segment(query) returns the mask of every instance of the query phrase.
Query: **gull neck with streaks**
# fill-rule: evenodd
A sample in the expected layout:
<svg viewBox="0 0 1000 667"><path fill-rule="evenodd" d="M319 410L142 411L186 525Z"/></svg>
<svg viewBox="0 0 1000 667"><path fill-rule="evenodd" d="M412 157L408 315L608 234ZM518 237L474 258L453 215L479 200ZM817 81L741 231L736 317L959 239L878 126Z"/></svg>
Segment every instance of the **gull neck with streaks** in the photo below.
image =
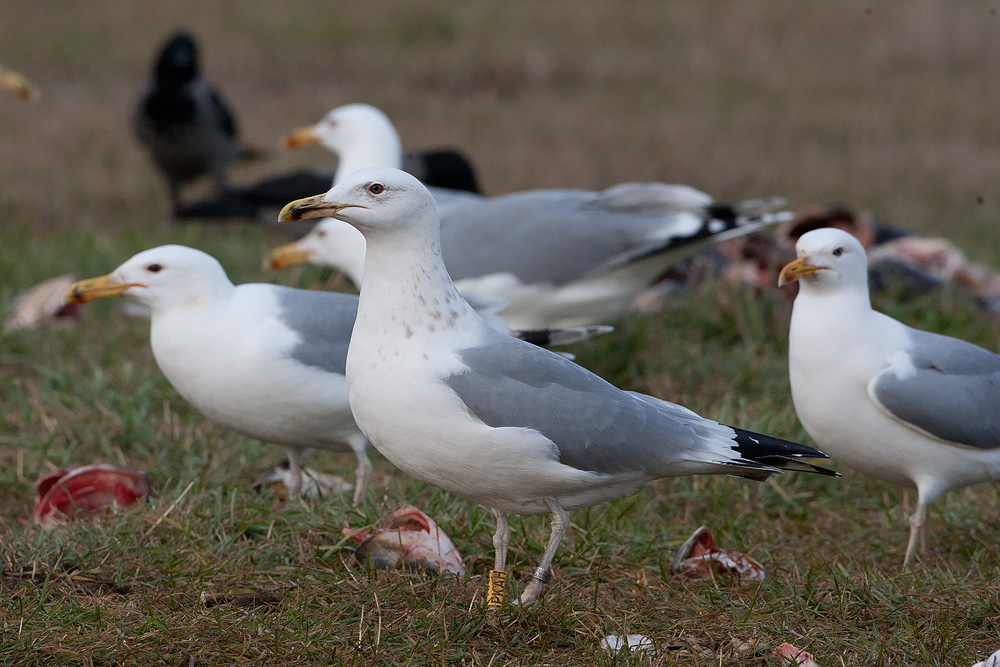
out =
<svg viewBox="0 0 1000 667"><path fill-rule="evenodd" d="M433 339L450 330L455 330L470 320L481 319L462 297L449 276L440 253L440 239L437 223L412 229L367 231L366 257L355 333L361 333L366 340L378 335L391 340L407 340L416 337Z"/></svg>

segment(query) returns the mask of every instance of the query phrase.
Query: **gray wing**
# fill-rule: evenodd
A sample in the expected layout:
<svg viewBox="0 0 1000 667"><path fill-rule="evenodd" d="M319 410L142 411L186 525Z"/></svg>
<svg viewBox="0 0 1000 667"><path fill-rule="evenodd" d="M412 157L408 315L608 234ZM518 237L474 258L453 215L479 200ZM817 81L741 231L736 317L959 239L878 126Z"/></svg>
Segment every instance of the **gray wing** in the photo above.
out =
<svg viewBox="0 0 1000 667"><path fill-rule="evenodd" d="M662 468L686 459L706 460L705 453L712 450L720 452L719 464L738 457L722 455L722 450L736 443L726 443L736 435L733 429L703 418L684 408L654 398L622 391L581 367L557 355L510 338L498 336L491 338L489 345L459 351L459 358L471 369L443 379L478 419L493 427L525 427L537 430L555 443L561 463L582 470L610 474Z"/></svg>
<svg viewBox="0 0 1000 667"><path fill-rule="evenodd" d="M537 190L490 198L455 203L440 209L442 250L450 274L456 280L504 272L511 273L525 283L564 283L582 276L619 254L640 247L653 247L664 223L661 216L593 206L595 192L569 190ZM688 216L681 222L682 232L691 233L698 228L698 219Z"/></svg>
<svg viewBox="0 0 1000 667"><path fill-rule="evenodd" d="M869 384L868 391L877 404L895 418L944 440L984 449L1000 449L1000 356L965 341L941 335L910 329L909 333L915 345L908 351L914 370L890 368L879 373Z"/></svg>
<svg viewBox="0 0 1000 667"><path fill-rule="evenodd" d="M353 295L297 289L273 285L277 292L281 311L280 320L300 335L301 341L291 352L291 357L306 365L317 367L332 373L345 374L347 353L357 313L358 297Z"/></svg>
<svg viewBox="0 0 1000 667"><path fill-rule="evenodd" d="M660 183L627 182L612 186L597 194L593 203L611 209L628 210L649 213L661 213L673 211L693 211L703 209L715 203L711 196L690 186Z"/></svg>
<svg viewBox="0 0 1000 667"><path fill-rule="evenodd" d="M513 274L524 283L560 284L658 254L664 255L665 266L687 256L712 239L725 237L728 232L746 233L752 229L784 218L769 216L761 217L756 209L749 216L731 207L704 204L687 190L709 198L701 193L671 185L622 184L601 192L574 190L536 190L450 204L440 209L442 250L450 275L457 280L504 272Z"/></svg>

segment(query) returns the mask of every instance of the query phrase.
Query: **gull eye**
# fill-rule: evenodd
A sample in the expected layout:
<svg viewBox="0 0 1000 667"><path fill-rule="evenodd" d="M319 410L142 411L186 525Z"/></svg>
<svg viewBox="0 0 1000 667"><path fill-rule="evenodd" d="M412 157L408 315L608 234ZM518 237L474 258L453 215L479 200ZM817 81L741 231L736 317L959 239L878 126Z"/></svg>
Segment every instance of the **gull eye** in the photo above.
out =
<svg viewBox="0 0 1000 667"><path fill-rule="evenodd" d="M367 190L374 195L378 195L384 192L385 188L382 184L376 182L369 185Z"/></svg>
<svg viewBox="0 0 1000 667"><path fill-rule="evenodd" d="M321 238L326 236L326 231L324 230L320 230L317 232L317 236Z"/></svg>
<svg viewBox="0 0 1000 667"><path fill-rule="evenodd" d="M839 247L835 249L834 249L832 254L836 257L837 257L841 256L844 252L844 248L843 247Z"/></svg>
<svg viewBox="0 0 1000 667"><path fill-rule="evenodd" d="M156 273L160 272L163 268L160 264L154 264L156 263L152 264L147 267L147 271L151 272L152 273Z"/></svg>

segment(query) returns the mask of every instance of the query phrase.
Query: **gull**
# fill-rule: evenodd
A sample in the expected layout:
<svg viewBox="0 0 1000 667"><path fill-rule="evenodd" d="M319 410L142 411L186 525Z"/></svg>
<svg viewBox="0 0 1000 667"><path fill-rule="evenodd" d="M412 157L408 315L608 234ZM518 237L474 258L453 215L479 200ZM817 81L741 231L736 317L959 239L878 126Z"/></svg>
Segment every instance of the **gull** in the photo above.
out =
<svg viewBox="0 0 1000 667"><path fill-rule="evenodd" d="M66 289L67 301L81 303L102 297L123 296L148 307L151 315L150 341L155 361L177 392L206 417L237 432L287 448L291 478L290 497L296 501L302 492L302 461L308 448L353 452L357 458L354 505L361 501L370 464L366 451L368 443L351 414L347 396L345 370L348 346L358 307L358 296L291 288L268 284L233 284L216 258L187 246L167 245L140 252L106 276L76 282ZM584 330L515 332L539 345L565 345L607 331L596 327ZM508 333L504 321L493 314L505 304L485 298L478 303L485 317Z"/></svg>
<svg viewBox="0 0 1000 667"><path fill-rule="evenodd" d="M929 550L928 506L947 491L1000 477L1000 356L963 340L913 329L871 308L865 250L855 237L839 229L819 229L803 235L796 244L798 258L781 269L779 286L798 279L800 288L794 303L789 335L789 371L793 401L800 421L814 441L830 455L850 467L896 485L918 490L917 508L910 519L910 534L903 567L913 563L918 544L925 555Z"/></svg>
<svg viewBox="0 0 1000 667"><path fill-rule="evenodd" d="M635 298L669 267L690 256L709 243L739 236L792 217L790 212L768 212L783 201L779 199L755 200L729 206L716 203L710 196L691 187L658 183L623 183L599 192L564 189L532 190L488 198L432 188L440 213L442 251L451 276L462 291L497 295L512 304L501 314L514 329L565 327L612 323L628 310ZM319 143L337 153L341 161L335 180L364 167L400 167L400 141L386 114L371 105L353 104L334 109L318 124L292 132L287 143ZM335 255L310 249L309 261L340 269L356 282L364 269L363 239L352 228L331 223L325 226L326 247L340 247Z"/></svg>
<svg viewBox="0 0 1000 667"><path fill-rule="evenodd" d="M238 158L251 156L253 151L239 145L237 127L232 114L215 89L200 76L197 46L192 36L185 32L178 32L165 43L154 64L150 84L138 105L134 123L137 138L150 153L156 165L167 179L172 203L175 211L181 208L180 186L207 174L214 176L219 193L226 188L226 168Z"/></svg>
<svg viewBox="0 0 1000 667"><path fill-rule="evenodd" d="M123 296L150 308L150 342L155 361L176 391L208 419L243 434L287 448L292 480L289 496L297 501L302 489L301 465L305 451L311 448L353 452L357 458L353 503L360 503L370 463L366 452L368 442L354 421L347 401L345 370L347 348L356 313L357 299L349 295L303 290L267 284L232 284L218 260L205 253L185 246L165 245L138 253L106 276L79 281L67 289L67 301L81 303L104 297Z"/></svg>
<svg viewBox="0 0 1000 667"><path fill-rule="evenodd" d="M720 424L677 405L647 395L623 391L564 358L494 331L462 300L445 267L440 251L439 222L433 195L412 176L392 168L374 168L352 173L325 194L287 204L279 219L285 221L331 216L358 228L368 240L358 315L347 359L348 394L358 424L374 446L398 468L423 481L489 507L496 517L494 572L504 572L510 535L507 515L552 513L552 534L539 565L520 598L522 606L536 601L549 577L554 555L569 525L567 511L609 501L655 478L696 474L729 474L761 480L784 469L827 472L797 459L825 456L812 448Z"/></svg>

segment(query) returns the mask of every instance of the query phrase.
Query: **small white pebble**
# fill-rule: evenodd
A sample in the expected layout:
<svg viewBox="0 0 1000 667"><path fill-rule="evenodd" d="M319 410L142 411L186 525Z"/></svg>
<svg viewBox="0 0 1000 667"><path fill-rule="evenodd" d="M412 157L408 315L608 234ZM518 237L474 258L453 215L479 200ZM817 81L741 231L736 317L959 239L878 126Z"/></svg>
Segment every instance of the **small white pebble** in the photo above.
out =
<svg viewBox="0 0 1000 667"><path fill-rule="evenodd" d="M618 635L612 634L602 639L600 644L601 648L614 652L620 651L624 648L630 650L644 650L652 648L653 644L652 640L643 635L635 634L630 634L625 637L624 641Z"/></svg>

